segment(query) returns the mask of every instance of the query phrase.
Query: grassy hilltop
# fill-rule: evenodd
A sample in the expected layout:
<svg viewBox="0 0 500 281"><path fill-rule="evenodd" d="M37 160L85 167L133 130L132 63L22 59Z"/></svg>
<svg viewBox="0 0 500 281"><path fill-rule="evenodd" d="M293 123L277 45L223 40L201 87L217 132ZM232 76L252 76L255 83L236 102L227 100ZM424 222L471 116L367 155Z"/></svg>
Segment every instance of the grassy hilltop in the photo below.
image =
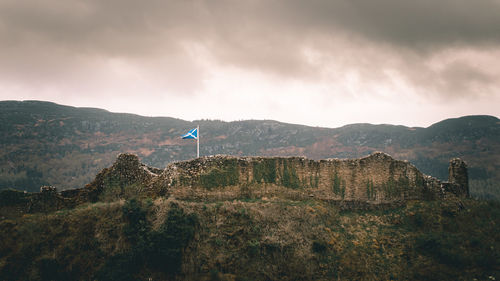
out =
<svg viewBox="0 0 500 281"><path fill-rule="evenodd" d="M481 201L447 193L442 197L424 197L418 200L395 198L397 205L384 204L346 208L339 208L346 199L340 196L336 202L320 196L301 196L322 189L321 185L293 185L285 175L286 167L279 165L253 166L254 179L244 182L233 176L237 168L225 173L236 161L228 161L226 166L215 165L210 169L202 163L212 163L210 159L172 164L164 172L147 167L130 155L121 155L112 167L105 169L84 189L59 193L49 187L40 193L33 194L10 190L0 191L0 275L2 280L494 280L500 278L500 204L494 201ZM342 162L356 172L355 163L366 163L371 157L356 161ZM175 173L183 182L175 185L168 173ZM397 162L377 153L376 158L391 164ZM377 164L381 171L372 171L374 178L384 174L383 165ZM245 162L240 162L239 171L245 171ZM329 190L335 194L336 185L334 181ZM157 189L154 184L165 185L166 189Z"/></svg>
<svg viewBox="0 0 500 281"><path fill-rule="evenodd" d="M110 202L87 203L76 208L46 213L30 214L0 222L0 275L3 280L149 280L264 280L493 280L500 277L500 227L498 223L500 204L473 200L445 201L414 201L395 209L372 211L339 211L335 206L314 200L303 201L283 200L275 198L248 198L234 201L194 202L162 198L137 198Z"/></svg>

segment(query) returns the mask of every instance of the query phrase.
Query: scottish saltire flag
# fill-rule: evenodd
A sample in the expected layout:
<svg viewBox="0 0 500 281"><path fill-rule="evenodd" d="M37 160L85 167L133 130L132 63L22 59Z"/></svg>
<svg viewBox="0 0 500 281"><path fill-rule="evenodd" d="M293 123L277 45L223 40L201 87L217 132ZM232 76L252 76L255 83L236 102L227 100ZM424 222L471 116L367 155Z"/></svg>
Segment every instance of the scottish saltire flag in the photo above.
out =
<svg viewBox="0 0 500 281"><path fill-rule="evenodd" d="M195 128L189 131L189 132L182 136L182 139L198 139L198 128Z"/></svg>

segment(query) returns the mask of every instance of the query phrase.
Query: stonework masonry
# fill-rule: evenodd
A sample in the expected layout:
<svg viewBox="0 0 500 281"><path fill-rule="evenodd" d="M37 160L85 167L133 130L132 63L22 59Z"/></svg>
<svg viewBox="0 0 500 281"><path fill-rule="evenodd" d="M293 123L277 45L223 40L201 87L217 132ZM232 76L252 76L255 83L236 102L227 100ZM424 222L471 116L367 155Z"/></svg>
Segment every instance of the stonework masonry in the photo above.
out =
<svg viewBox="0 0 500 281"><path fill-rule="evenodd" d="M465 163L459 159L453 159L450 163L450 182L442 182L432 177L423 174L414 166L406 161L396 160L384 153L377 152L360 159L331 159L316 161L298 157L279 158L215 156L199 158L194 160L169 164L164 171L149 184L151 189L158 193L182 199L215 200L229 200L244 197L285 197L291 199L301 199L312 198L329 201L360 201L375 204L425 199L443 199L451 194L464 197L468 196L467 171Z"/></svg>
<svg viewBox="0 0 500 281"><path fill-rule="evenodd" d="M82 203L100 201L112 189L116 189L120 192L133 189L134 194L155 198L161 196L169 197L181 200L206 201L235 200L274 200L278 199L299 200L321 200L339 205L343 209L369 208L387 205L398 205L411 200L444 200L454 197L469 197L467 166L465 162L457 158L450 161L448 182L442 182L435 178L425 175L409 162L397 160L384 153L377 152L361 159L329 159L317 161L299 157L236 157L219 155L168 164L165 169L152 168L142 164L137 156L132 154L120 154L112 166L101 171L94 180L83 188L58 192L52 187L43 187L40 192L32 195L27 208L27 212L34 212L72 207Z"/></svg>
<svg viewBox="0 0 500 281"><path fill-rule="evenodd" d="M466 163L462 160L458 158L453 158L455 159L450 160L449 171L449 177L448 182L455 186L449 190L454 193L458 196L463 196L468 197L470 196L469 191L468 176L467 167Z"/></svg>

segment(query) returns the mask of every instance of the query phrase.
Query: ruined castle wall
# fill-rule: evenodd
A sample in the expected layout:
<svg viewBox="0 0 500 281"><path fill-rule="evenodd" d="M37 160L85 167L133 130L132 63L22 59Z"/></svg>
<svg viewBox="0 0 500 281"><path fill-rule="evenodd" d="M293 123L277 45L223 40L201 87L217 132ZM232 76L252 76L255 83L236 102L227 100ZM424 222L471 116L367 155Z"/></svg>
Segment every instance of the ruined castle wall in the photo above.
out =
<svg viewBox="0 0 500 281"><path fill-rule="evenodd" d="M194 160L170 164L158 178L151 185L153 189L178 197L185 198L192 196L200 198L236 199L241 197L247 191L255 196L278 197L287 197L301 199L313 197L319 199L335 201L344 200L355 200L379 203L417 199L433 199L443 197L443 185L438 180L425 176L412 165L405 161L398 161L383 153L375 153L367 157L359 159L331 159L316 161L298 157L280 158L246 157L241 158L222 156L205 157Z"/></svg>
<svg viewBox="0 0 500 281"><path fill-rule="evenodd" d="M435 178L423 174L406 161L395 160L388 155L380 152L360 159L330 159L315 161L298 157L245 157L213 156L169 164L164 170L149 167L141 163L136 155L122 153L111 167L103 169L91 183L80 189L57 192L53 187L42 187L41 192L27 195L19 209L25 212L43 212L72 207L83 203L104 200L112 200L130 195L151 197L166 196L182 200L213 201L248 199L270 200L279 199L304 200L315 199L324 200L348 209L357 208L365 209L385 205L397 205L408 200L426 200L443 199L469 196L467 169L466 163L459 159L451 159L449 170L449 182L442 182Z"/></svg>
<svg viewBox="0 0 500 281"><path fill-rule="evenodd" d="M458 196L463 196L468 197L470 196L469 191L467 165L464 161L458 158L453 158L455 159L450 160L449 171L449 177L448 182L453 186L447 188L453 193Z"/></svg>

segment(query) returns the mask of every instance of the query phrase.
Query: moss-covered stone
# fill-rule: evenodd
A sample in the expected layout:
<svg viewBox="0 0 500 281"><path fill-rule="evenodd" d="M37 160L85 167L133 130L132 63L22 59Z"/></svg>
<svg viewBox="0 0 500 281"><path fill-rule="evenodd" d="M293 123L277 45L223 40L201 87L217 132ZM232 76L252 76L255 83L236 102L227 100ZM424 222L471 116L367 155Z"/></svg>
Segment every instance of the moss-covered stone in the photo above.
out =
<svg viewBox="0 0 500 281"><path fill-rule="evenodd" d="M255 161L253 164L253 178L254 182L259 183L276 183L277 172L276 171L277 167L277 163L276 159L270 158L265 158L259 161Z"/></svg>
<svg viewBox="0 0 500 281"><path fill-rule="evenodd" d="M218 187L222 187L235 185L239 183L239 174L238 167L236 159L226 159L220 167L213 168L210 172L206 173L200 175L200 185L208 189L212 189Z"/></svg>
<svg viewBox="0 0 500 281"><path fill-rule="evenodd" d="M297 189L301 187L300 179L297 175L296 169L292 163L289 163L288 159L284 159L282 163L283 167L283 172L281 180L281 184L285 187L291 188L293 189Z"/></svg>

